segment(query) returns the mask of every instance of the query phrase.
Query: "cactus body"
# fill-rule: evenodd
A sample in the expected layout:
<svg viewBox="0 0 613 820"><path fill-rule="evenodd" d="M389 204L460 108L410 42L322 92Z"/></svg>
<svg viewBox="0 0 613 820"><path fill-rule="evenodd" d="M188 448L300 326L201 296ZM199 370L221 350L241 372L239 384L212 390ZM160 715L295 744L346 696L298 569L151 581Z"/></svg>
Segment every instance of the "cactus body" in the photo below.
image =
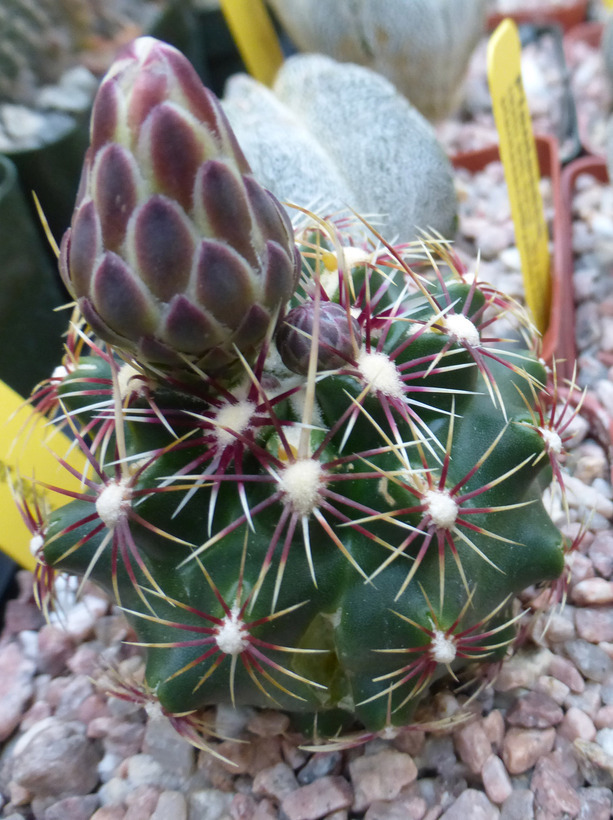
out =
<svg viewBox="0 0 613 820"><path fill-rule="evenodd" d="M502 658L514 636L513 596L528 585L557 579L563 568L563 541L540 501L556 457L543 409L546 404L545 369L527 349L508 350L489 331L492 314L512 307L502 295L468 278L444 243L423 240L419 276L392 246L343 246L343 234L326 222L297 237L303 263L302 280L290 299L285 323L261 342L254 360L239 357L243 374L229 383L208 376L177 387L174 377L153 379L147 370L127 369L109 343L106 350L91 338L89 355L73 356L66 376L55 386L58 400L91 464L82 493L48 517L41 560L46 568L87 575L109 591L123 607L147 650L146 685L169 715L183 714L217 703L278 706L317 724L319 733L335 734L357 720L367 733L390 732L411 723L417 705L435 681L472 663Z"/></svg>
<svg viewBox="0 0 613 820"><path fill-rule="evenodd" d="M457 205L451 165L428 122L386 78L365 67L338 62L321 54L293 55L283 63L271 90L245 75L237 75L228 82L223 101L224 108L257 178L282 200L329 214L348 206L369 217L384 235L402 241L413 241L424 227L448 237L455 232Z"/></svg>
<svg viewBox="0 0 613 820"><path fill-rule="evenodd" d="M376 0L340 0L332 4L325 0L268 0L271 6L300 50L325 54L342 61L364 65L385 76L430 120L438 120L450 113L456 103L472 52L484 31L486 16L486 0L464 0L460 14L457 4L451 0L389 0L383 5Z"/></svg>

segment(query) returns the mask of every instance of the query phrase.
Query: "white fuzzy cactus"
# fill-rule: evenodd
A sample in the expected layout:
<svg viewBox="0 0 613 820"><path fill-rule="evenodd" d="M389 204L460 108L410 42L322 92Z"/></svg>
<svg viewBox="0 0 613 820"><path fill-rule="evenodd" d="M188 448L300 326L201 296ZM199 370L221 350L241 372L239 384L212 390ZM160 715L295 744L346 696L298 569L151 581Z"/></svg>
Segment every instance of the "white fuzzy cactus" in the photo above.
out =
<svg viewBox="0 0 613 820"><path fill-rule="evenodd" d="M384 234L395 236L401 241L411 241L423 229L434 229L447 236L455 234L456 206L452 168L429 123L384 77L364 67L336 61L322 55L297 55L286 60L276 78L272 91L243 74L230 79L222 104L256 177L279 198L304 207L316 207L329 213L350 207L362 214L368 214Z"/></svg>
<svg viewBox="0 0 613 820"><path fill-rule="evenodd" d="M339 60L360 63L384 75L430 120L441 119L454 107L472 52L484 30L487 0L371 0L269 0L270 5L299 49L303 51L324 53Z"/></svg>

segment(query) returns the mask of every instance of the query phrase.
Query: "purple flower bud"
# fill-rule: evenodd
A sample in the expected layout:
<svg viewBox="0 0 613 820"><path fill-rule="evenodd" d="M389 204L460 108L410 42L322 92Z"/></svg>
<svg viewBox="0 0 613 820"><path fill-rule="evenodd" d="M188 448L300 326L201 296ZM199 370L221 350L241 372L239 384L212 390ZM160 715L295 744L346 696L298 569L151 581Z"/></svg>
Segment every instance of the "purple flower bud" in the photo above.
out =
<svg viewBox="0 0 613 820"><path fill-rule="evenodd" d="M184 375L192 365L223 379L229 364L238 360L236 349L252 361L296 288L300 262L296 252L291 224L279 202L256 182L216 97L203 86L191 64L174 48L150 37L136 39L113 64L100 86L93 108L91 135L72 224L61 244L60 275L88 321L102 339L136 358L144 365Z"/></svg>
<svg viewBox="0 0 613 820"><path fill-rule="evenodd" d="M362 333L357 320L353 317L348 318L345 308L336 303L325 301L319 304L318 348L317 371L337 369L347 365L353 359L362 342ZM309 301L290 310L276 333L276 344L282 360L289 370L305 376L308 371L310 354L313 343L315 318L317 307L315 301Z"/></svg>

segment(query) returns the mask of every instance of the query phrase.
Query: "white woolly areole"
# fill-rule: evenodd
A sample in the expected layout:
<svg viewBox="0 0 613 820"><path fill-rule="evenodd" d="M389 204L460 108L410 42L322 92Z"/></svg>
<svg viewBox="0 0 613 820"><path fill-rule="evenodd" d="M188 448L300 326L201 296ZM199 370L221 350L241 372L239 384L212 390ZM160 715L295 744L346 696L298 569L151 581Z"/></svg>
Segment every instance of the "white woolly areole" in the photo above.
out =
<svg viewBox="0 0 613 820"><path fill-rule="evenodd" d="M227 655L238 655L248 646L247 633L244 622L238 616L239 610L235 604L229 614L224 619L216 634L216 642L221 652Z"/></svg>
<svg viewBox="0 0 613 820"><path fill-rule="evenodd" d="M281 474L279 481L279 487L285 495L293 511L300 516L308 516L317 506L320 499L320 490L324 473L320 463L312 459L298 459L287 466Z"/></svg>
<svg viewBox="0 0 613 820"><path fill-rule="evenodd" d="M437 663L450 664L456 657L457 651L453 638L440 630L435 629L430 649L431 656Z"/></svg>
<svg viewBox="0 0 613 820"><path fill-rule="evenodd" d="M52 373L51 378L53 380L59 380L61 381L69 374L67 369L63 364L55 367Z"/></svg>
<svg viewBox="0 0 613 820"><path fill-rule="evenodd" d="M30 540L30 544L29 544L31 555L36 556L44 544L44 540L43 536L39 534L35 534Z"/></svg>
<svg viewBox="0 0 613 820"><path fill-rule="evenodd" d="M547 450L559 455L563 448L562 440L557 432L549 428L539 428L539 432L545 443Z"/></svg>
<svg viewBox="0 0 613 820"><path fill-rule="evenodd" d="M255 405L251 401L244 400L231 404L225 404L220 408L215 417L217 424L221 426L215 428L215 437L218 443L221 447L225 447L236 441L236 436L233 434L242 434L248 427L255 409ZM230 429L221 429L225 427Z"/></svg>
<svg viewBox="0 0 613 820"><path fill-rule="evenodd" d="M392 398L402 399L404 395L403 384L396 366L386 354L380 351L370 352L364 350L359 353L357 364L363 380L375 390Z"/></svg>
<svg viewBox="0 0 613 820"><path fill-rule="evenodd" d="M465 343L473 347L478 347L480 344L480 337L479 332L471 320L462 314L451 313L445 316L444 321L445 328L449 335L453 337L460 343Z"/></svg>
<svg viewBox="0 0 613 820"><path fill-rule="evenodd" d="M120 368L117 375L119 391L122 400L134 393L139 393L143 386L142 373L130 364L125 363Z"/></svg>
<svg viewBox="0 0 613 820"><path fill-rule="evenodd" d="M448 492L441 490L429 490L424 497L427 511L436 527L440 529L448 529L452 527L456 520L459 508L458 505Z"/></svg>
<svg viewBox="0 0 613 820"><path fill-rule="evenodd" d="M146 713L148 717L152 719L159 718L164 716L164 712L160 703L155 700L147 701L143 706Z"/></svg>
<svg viewBox="0 0 613 820"><path fill-rule="evenodd" d="M126 510L130 503L130 492L127 486L126 480L122 479L120 482L113 481L106 485L97 498L95 505L98 516L109 529L113 529L125 514Z"/></svg>

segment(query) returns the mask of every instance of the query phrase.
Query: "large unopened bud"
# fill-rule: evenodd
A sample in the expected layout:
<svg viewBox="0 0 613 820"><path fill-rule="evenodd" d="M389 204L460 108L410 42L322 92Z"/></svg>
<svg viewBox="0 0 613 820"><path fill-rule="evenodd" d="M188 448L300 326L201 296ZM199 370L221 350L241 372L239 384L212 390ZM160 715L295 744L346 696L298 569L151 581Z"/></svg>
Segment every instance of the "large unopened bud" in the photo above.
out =
<svg viewBox="0 0 613 820"><path fill-rule="evenodd" d="M61 276L88 323L101 338L155 370L182 372L196 366L208 374L229 373L237 359L237 349L249 360L256 355L273 322L277 321L297 282L298 264L291 225L279 201L255 180L216 97L202 85L194 69L178 50L147 36L136 40L111 67L101 84L93 108L91 138L71 227L63 237L60 264Z"/></svg>
<svg viewBox="0 0 613 820"><path fill-rule="evenodd" d="M344 307L336 303L325 301L318 304L310 300L290 310L277 332L276 342L279 353L286 367L294 372L304 375L308 372L310 353L316 337L318 342L317 363L317 371L337 369L347 365L357 352L362 342L362 335L360 327L356 319L348 316ZM314 330L317 315L317 331Z"/></svg>

